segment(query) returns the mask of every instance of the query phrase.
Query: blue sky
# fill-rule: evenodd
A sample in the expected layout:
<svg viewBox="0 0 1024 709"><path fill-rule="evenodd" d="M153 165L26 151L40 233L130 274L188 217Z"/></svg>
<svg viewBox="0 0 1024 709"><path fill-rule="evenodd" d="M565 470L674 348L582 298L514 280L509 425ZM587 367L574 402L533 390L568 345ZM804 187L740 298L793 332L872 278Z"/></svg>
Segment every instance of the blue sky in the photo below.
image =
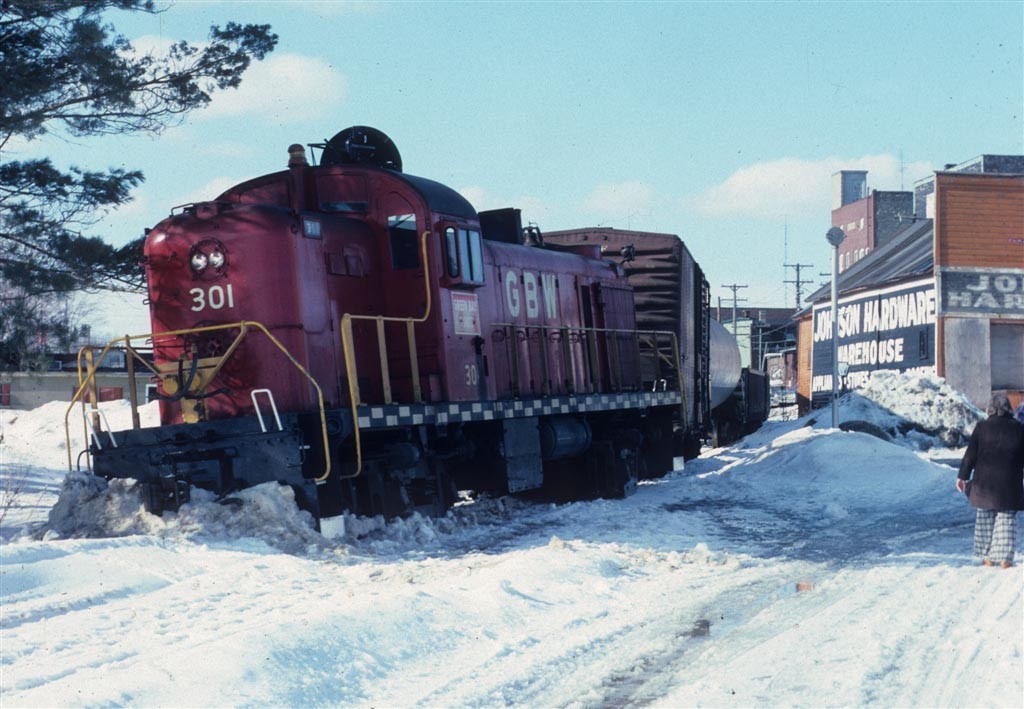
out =
<svg viewBox="0 0 1024 709"><path fill-rule="evenodd" d="M830 175L838 169L868 169L869 188L908 189L935 169L985 153L1024 153L1024 2L664 3L353 3L311 2L174 2L158 15L111 15L119 31L148 49L176 39L203 41L212 22L267 22L281 38L277 49L265 62L254 64L239 90L218 95L211 106L161 135L91 139L70 144L55 137L16 146L20 154L49 154L84 167L125 166L144 170L147 180L133 203L108 219L98 232L119 244L162 219L175 204L212 197L236 182L285 167L288 144L318 142L353 124L373 125L389 134L401 150L406 171L441 181L463 192L479 209L516 205L544 230L599 225L677 233L703 265L715 299L729 295L723 284L749 284L740 295L759 306L793 305L795 295L783 262L813 264L812 274L829 269ZM146 328L144 311L125 306L111 326L115 331Z"/></svg>

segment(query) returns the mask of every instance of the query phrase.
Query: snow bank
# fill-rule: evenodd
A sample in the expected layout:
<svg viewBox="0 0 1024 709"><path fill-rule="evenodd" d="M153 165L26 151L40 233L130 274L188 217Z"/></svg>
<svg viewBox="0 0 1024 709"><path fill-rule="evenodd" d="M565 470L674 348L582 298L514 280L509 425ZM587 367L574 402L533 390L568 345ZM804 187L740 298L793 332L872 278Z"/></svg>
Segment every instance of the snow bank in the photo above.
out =
<svg viewBox="0 0 1024 709"><path fill-rule="evenodd" d="M68 462L66 436L64 423L69 404L65 401L53 401L31 410L5 409L0 410L0 430L2 437L0 444L0 458L5 466L15 464L28 464L59 470L67 470ZM129 429L132 425L130 403L123 400L108 402L101 402L99 407L113 431ZM85 438L80 405L75 405L67 417L73 455L85 448ZM157 401L139 407L141 426L148 427L159 425L159 410Z"/></svg>
<svg viewBox="0 0 1024 709"><path fill-rule="evenodd" d="M267 546L293 553L321 551L332 545L315 531L312 516L296 507L293 490L288 486L268 483L235 493L228 502L217 502L213 493L193 488L192 499L177 512L166 512L161 517L148 513L144 507L138 484L132 480L106 480L75 471L66 477L57 502L50 512L47 524L32 535L35 539L51 540L60 538L113 537L141 534L164 537L234 539L252 539L264 542Z"/></svg>
<svg viewBox="0 0 1024 709"><path fill-rule="evenodd" d="M763 449L753 451L753 459L744 458L714 473L718 476L735 471L745 486L758 488L744 492L768 499L777 498L781 505L792 505L798 510L807 500L826 500L833 510L855 507L883 508L903 505L910 501L918 506L931 499L944 501L952 487L953 471L922 459L912 451L864 433L817 429L805 427L780 436ZM736 491L724 492L729 497L736 497Z"/></svg>
<svg viewBox="0 0 1024 709"><path fill-rule="evenodd" d="M958 447L969 437L976 423L985 418L985 414L970 402L963 394L949 386L943 379L933 375L915 375L884 372L876 372L859 393L885 409L912 423L925 433L939 437L947 447Z"/></svg>
<svg viewBox="0 0 1024 709"><path fill-rule="evenodd" d="M917 450L926 450L938 446L953 448L965 445L976 423L985 418L985 414L972 404L964 395L947 385L943 379L932 375L915 375L881 371L876 373L863 388L842 395L839 400L839 419L841 429L865 432ZM826 406L798 420L798 424L827 428L831 426L831 409Z"/></svg>
<svg viewBox="0 0 1024 709"><path fill-rule="evenodd" d="M962 396L936 377L880 373L864 391L847 393L840 400L840 418L846 428L868 430L901 446L861 434L825 435L831 422L827 408L796 421L770 423L733 449L744 452L742 482L733 479L707 494L719 501L737 502L736 489L747 489L746 495L780 496L780 506L792 502L801 511L801 500L820 495L830 500L823 511L829 519L840 519L865 506L885 506L888 500L931 495L938 486L935 469L909 452L962 440L983 415ZM482 540L496 529L513 529L517 515L536 504L515 498L464 499L443 518L433 519L416 514L406 519L361 518L346 514L340 521L340 534L329 540L315 532L311 517L297 508L290 487L266 484L232 495L231 505L216 501L211 494L193 488L191 503L158 517L145 512L138 487L130 480L105 481L74 473L65 480L47 523L32 533L32 538L114 537L141 534L161 537L250 539L288 553L359 552L375 555L442 547L457 533L466 545L473 544L474 534ZM66 468L63 419L67 404L54 402L30 412L5 411L5 450L15 451L17 460L46 461L56 469ZM115 430L131 426L128 402L104 404L111 427ZM154 425L159 415L155 403L141 408L144 425ZM737 466L727 465L715 474L726 473ZM912 483L922 489L896 489ZM701 466L690 463L686 476ZM752 453L759 465L748 467ZM834 460L845 461L841 470L835 467Z"/></svg>
<svg viewBox="0 0 1024 709"><path fill-rule="evenodd" d="M493 529L506 525L525 507L535 506L529 502L512 498L493 498L465 499L441 518L426 517L417 513L407 518L387 521L382 517L365 518L345 513L340 523L341 533L330 539L316 532L312 515L298 508L291 487L268 482L233 494L219 501L213 493L196 488L191 489L191 500L175 512L169 511L157 516L145 511L139 483L129 479L107 480L76 471L66 476L46 523L20 535L20 539L51 540L66 538L102 538L138 535L197 540L248 539L288 553L309 555L349 553L353 549L372 555L390 554L413 548L436 548L447 543L445 538L459 531L470 532L467 542L472 539L472 529L487 537Z"/></svg>

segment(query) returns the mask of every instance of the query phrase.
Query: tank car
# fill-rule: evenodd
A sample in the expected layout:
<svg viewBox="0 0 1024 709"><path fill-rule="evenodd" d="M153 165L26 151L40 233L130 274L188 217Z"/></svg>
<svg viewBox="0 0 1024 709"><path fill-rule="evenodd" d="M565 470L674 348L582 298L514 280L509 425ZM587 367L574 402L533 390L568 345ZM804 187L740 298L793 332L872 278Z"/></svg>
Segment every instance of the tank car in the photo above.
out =
<svg viewBox="0 0 1024 709"><path fill-rule="evenodd" d="M636 247L628 243L610 254L588 241L545 237L534 227L523 228L518 209L477 212L463 196L440 183L403 173L400 152L386 134L357 125L312 148L321 158L311 165L301 145L291 145L286 169L241 183L210 201L186 205L148 231L144 253L153 333L118 343L153 373L161 426L92 434L88 453L98 476L139 480L151 512L178 508L194 485L223 495L270 480L293 487L298 504L319 520L348 511L362 515L404 516L415 511L442 514L463 489L509 493L539 490L570 499L630 494L639 478L671 471L674 455L696 456L708 427L713 364L709 348L707 286L687 251L685 289L676 284L673 316L658 319L638 299ZM136 352L143 339L154 348L151 363Z"/></svg>

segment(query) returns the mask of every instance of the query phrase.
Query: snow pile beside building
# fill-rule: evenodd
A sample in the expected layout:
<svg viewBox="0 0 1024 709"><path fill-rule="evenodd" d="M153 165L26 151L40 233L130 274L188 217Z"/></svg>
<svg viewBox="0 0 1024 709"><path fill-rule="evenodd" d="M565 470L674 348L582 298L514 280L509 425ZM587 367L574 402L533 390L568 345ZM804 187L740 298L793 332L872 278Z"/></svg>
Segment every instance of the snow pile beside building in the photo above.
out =
<svg viewBox="0 0 1024 709"><path fill-rule="evenodd" d="M862 432L918 450L927 450L937 447L957 448L965 445L976 423L986 416L962 394L946 384L942 378L930 375L878 371L862 388L842 395L839 400L839 427L845 430ZM800 423L818 428L831 427L830 407L825 406L800 419Z"/></svg>
<svg viewBox="0 0 1024 709"><path fill-rule="evenodd" d="M967 505L953 487L954 470L925 460L912 450L913 446L896 445L864 432L832 429L827 425L794 427L787 432L748 437L743 448L725 449L687 464L687 470L700 481L692 489L699 497L688 504L686 508L718 518L731 535L730 541L750 546L769 538L776 544L785 539L785 555L827 561L846 561L885 550L889 534L914 534L944 523L959 506ZM756 515L747 509L753 499L760 500ZM888 532L879 535L878 525L884 524Z"/></svg>
<svg viewBox="0 0 1024 709"><path fill-rule="evenodd" d="M909 422L913 428L907 428L906 424L900 427L899 435L905 435L913 431L937 438L947 447L957 447L965 444L977 422L985 418L984 413L975 406L961 393L947 385L943 379L933 375L916 375L882 371L875 373L859 393L884 409Z"/></svg>

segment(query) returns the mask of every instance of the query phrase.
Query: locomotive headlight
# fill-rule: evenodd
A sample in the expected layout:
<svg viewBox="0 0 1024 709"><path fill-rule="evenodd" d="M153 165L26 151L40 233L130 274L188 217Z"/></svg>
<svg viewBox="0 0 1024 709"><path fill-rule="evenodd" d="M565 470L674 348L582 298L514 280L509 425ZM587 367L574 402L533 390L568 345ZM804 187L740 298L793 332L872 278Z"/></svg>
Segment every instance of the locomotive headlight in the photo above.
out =
<svg viewBox="0 0 1024 709"><path fill-rule="evenodd" d="M191 248L188 261L195 276L207 280L214 279L225 274L228 264L228 251L218 239L208 238L194 244Z"/></svg>

